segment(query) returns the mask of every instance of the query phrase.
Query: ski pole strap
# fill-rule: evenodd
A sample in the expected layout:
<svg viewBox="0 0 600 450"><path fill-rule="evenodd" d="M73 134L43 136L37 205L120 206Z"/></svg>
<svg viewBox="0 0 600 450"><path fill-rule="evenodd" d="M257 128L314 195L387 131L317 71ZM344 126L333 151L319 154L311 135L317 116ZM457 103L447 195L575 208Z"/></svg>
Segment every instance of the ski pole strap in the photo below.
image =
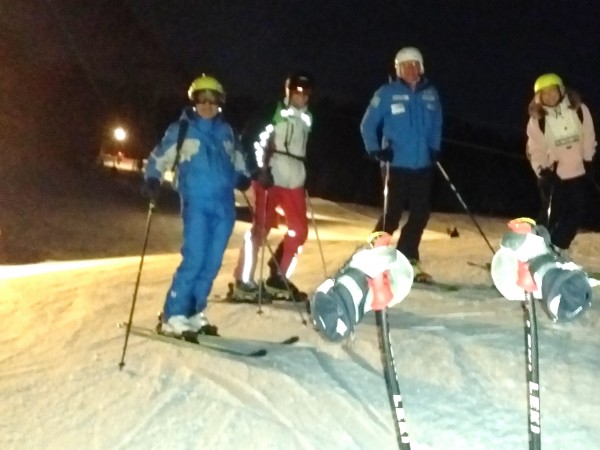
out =
<svg viewBox="0 0 600 450"><path fill-rule="evenodd" d="M271 152L287 156L288 157L298 160L302 162L305 162L306 158L295 155L287 151L283 151L275 149Z"/></svg>
<svg viewBox="0 0 600 450"><path fill-rule="evenodd" d="M176 144L176 156L172 168L173 173L179 163L181 149L183 145L189 125L189 121L183 118L180 122L178 134Z"/></svg>

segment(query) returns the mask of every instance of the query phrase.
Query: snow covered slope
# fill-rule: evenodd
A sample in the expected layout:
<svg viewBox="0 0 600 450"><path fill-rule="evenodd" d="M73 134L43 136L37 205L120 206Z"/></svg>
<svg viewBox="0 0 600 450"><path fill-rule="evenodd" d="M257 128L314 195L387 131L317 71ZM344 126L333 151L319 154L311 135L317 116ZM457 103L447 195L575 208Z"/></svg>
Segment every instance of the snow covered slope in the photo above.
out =
<svg viewBox="0 0 600 450"><path fill-rule="evenodd" d="M224 335L278 340L297 334L305 344L270 352L265 358L239 359L208 351L181 348L131 335L122 372L118 370L125 334L116 324L128 318L139 260L138 256L108 259L0 267L0 390L3 399L0 415L0 449L391 449L396 447L393 422L385 388L372 312L361 324L353 342L342 345L328 343L300 321L303 310L291 305L264 306L262 316L253 305L218 304L231 277L242 235L250 224L238 221L206 313ZM523 315L520 303L502 300L492 287L489 275L466 261L487 262L492 254L467 216L434 214L422 245L423 264L438 280L466 284L462 291L447 293L415 288L403 302L390 311L391 331L413 449L504 449L527 448L527 410ZM583 318L571 324L554 324L539 310L542 439L543 449L594 449L600 441L598 421L600 354L599 312L596 304ZM357 210L312 199L328 272L332 274L372 228L376 211ZM134 322L153 327L179 256L175 254L151 254L144 265ZM324 271L313 231L292 280L309 293L324 279ZM600 268L600 239L595 234L581 234L573 245L574 258L596 270ZM481 218L481 224L494 246L505 229L505 220ZM98 246L111 244L112 234L97 233ZM461 237L450 239L444 230L457 226Z"/></svg>

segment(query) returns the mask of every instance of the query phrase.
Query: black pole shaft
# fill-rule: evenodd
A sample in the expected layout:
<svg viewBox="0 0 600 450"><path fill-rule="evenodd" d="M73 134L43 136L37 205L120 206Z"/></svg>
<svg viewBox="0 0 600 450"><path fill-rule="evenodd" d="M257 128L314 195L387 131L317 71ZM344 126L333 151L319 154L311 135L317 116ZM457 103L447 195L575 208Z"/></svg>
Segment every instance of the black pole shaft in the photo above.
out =
<svg viewBox="0 0 600 450"><path fill-rule="evenodd" d="M392 408L399 450L410 450L410 440L407 429L406 418L401 395L389 332L389 326L387 312L387 307L384 310L376 311L376 321L378 326L384 373L387 388L390 402Z"/></svg>
<svg viewBox="0 0 600 450"><path fill-rule="evenodd" d="M473 222L493 254L495 254L495 251L493 247L490 243L482 229L472 213L471 212L454 185L451 181L448 175L439 161L436 164L443 177L444 177L457 198Z"/></svg>
<svg viewBox="0 0 600 450"><path fill-rule="evenodd" d="M525 293L527 315L526 320L527 360L528 413L528 424L529 450L541 450L541 423L540 400L539 375L538 343L537 332L537 323L535 307L535 300L530 292Z"/></svg>
<svg viewBox="0 0 600 450"><path fill-rule="evenodd" d="M121 360L119 364L119 369L122 370L125 365L125 356L133 318L141 276L147 245L148 243L152 214L156 204L152 201L149 204L146 222L146 226L143 246L141 254L139 266L137 274L133 297L126 331L124 343Z"/></svg>
<svg viewBox="0 0 600 450"><path fill-rule="evenodd" d="M390 162L385 162L384 168L383 187L383 206L382 227L384 232L386 227L386 222L388 210L389 192L389 186L390 166Z"/></svg>

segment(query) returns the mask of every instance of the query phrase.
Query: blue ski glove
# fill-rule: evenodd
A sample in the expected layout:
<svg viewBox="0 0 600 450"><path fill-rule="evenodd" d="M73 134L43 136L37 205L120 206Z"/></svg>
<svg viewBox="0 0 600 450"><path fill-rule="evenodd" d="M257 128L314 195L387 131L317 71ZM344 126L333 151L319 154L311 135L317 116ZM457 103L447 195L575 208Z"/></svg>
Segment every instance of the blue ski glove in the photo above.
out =
<svg viewBox="0 0 600 450"><path fill-rule="evenodd" d="M369 152L377 161L384 162L392 162L394 157L393 152L390 148L385 148L387 149L373 151Z"/></svg>
<svg viewBox="0 0 600 450"><path fill-rule="evenodd" d="M439 159L440 155L440 151L432 148L430 148L429 151L429 155L432 165L435 165Z"/></svg>
<svg viewBox="0 0 600 450"><path fill-rule="evenodd" d="M149 178L145 180L145 183L142 190L143 196L152 202L157 203L159 197L161 181L156 178Z"/></svg>

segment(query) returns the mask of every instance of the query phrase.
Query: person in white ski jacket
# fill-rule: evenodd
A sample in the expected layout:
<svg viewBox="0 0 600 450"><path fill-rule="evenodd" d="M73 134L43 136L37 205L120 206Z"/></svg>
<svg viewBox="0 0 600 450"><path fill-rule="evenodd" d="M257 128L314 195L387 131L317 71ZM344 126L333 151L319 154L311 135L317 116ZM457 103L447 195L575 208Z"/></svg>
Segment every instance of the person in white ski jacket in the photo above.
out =
<svg viewBox="0 0 600 450"><path fill-rule="evenodd" d="M576 234L581 223L585 205L586 178L593 180L593 159L597 145L592 116L587 106L581 102L580 96L573 90L567 89L558 75L551 73L539 76L534 85L534 97L529 106L529 120L527 124L527 155L533 170L538 178L538 184L542 204L537 223L546 226L550 233L552 244L561 252L565 252L569 247Z"/></svg>
<svg viewBox="0 0 600 450"><path fill-rule="evenodd" d="M270 274L264 285L271 294L287 296L297 294L299 290L288 280L295 266L295 260L308 235L308 225L306 215L306 199L304 186L306 178L305 164L307 143L312 126L312 115L308 108L309 99L312 93L313 83L312 78L304 72L295 72L286 79L286 96L270 113L266 121L262 120L259 126L248 126L242 137L242 143L248 155L248 161L253 180L252 186L255 192L255 203L252 228L246 233L237 266L234 272L235 284L235 297L245 299L257 298L258 286L254 279L259 249L268 235L269 230L277 224L277 206L283 210L288 230L269 261Z"/></svg>

